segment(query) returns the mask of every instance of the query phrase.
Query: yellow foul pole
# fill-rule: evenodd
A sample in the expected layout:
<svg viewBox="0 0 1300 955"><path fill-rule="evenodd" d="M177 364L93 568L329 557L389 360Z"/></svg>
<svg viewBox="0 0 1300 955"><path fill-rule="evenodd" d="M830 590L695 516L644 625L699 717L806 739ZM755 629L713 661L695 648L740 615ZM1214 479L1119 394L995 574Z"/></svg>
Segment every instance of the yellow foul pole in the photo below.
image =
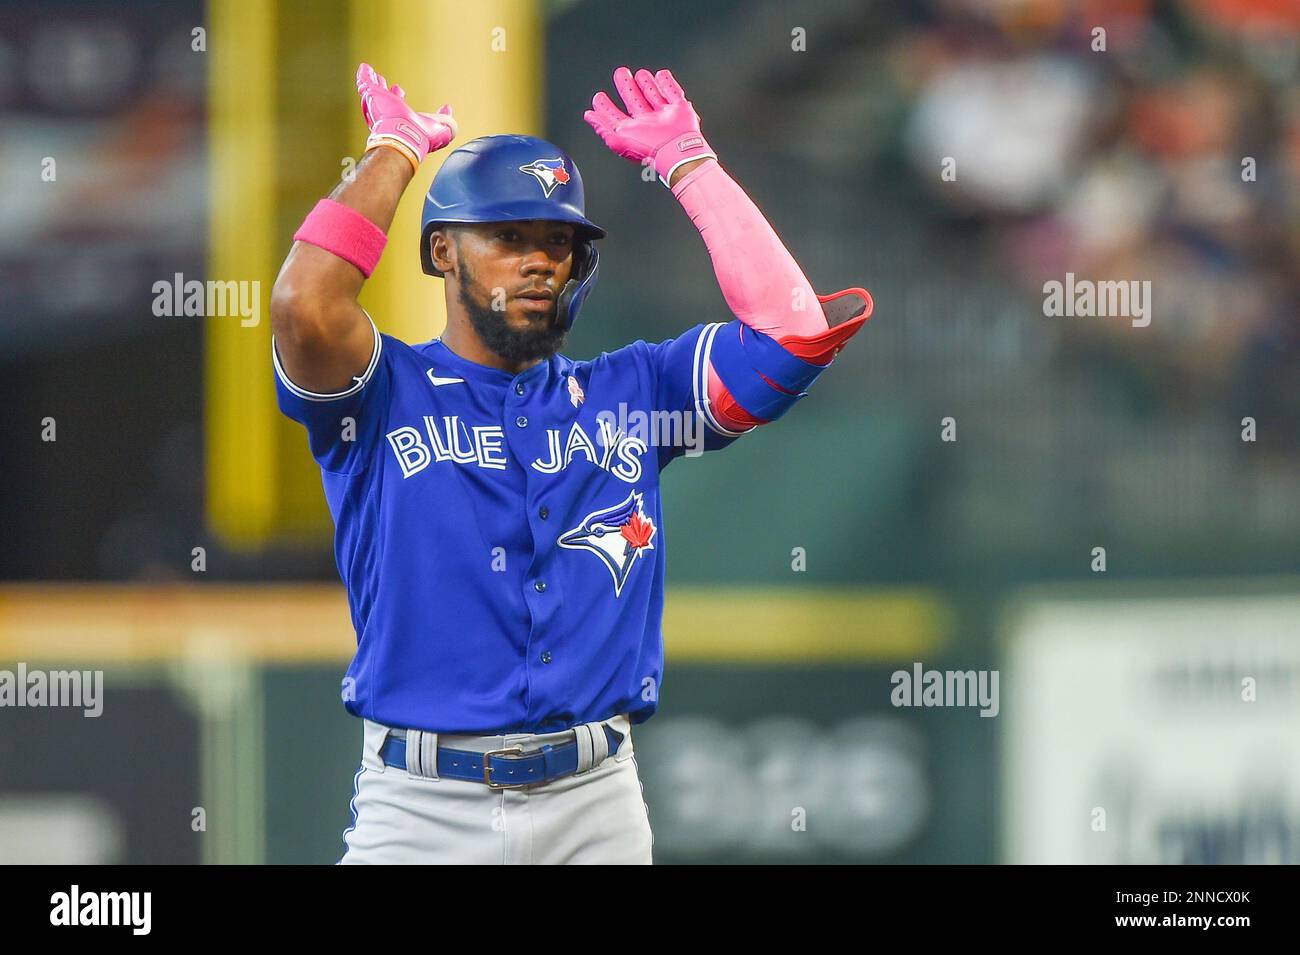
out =
<svg viewBox="0 0 1300 955"><path fill-rule="evenodd" d="M266 372L270 346L268 306L271 281L276 273L275 202L276 179L275 84L276 0L248 3L237 0L211 0L207 5L209 144L209 280L245 283L256 295L257 324L232 316L207 316L205 340L205 414L207 494L209 523L228 545L239 548L253 547L267 536L276 518L276 402L272 378Z"/></svg>
<svg viewBox="0 0 1300 955"><path fill-rule="evenodd" d="M540 0L480 0L471 4L442 0L208 0L210 191L209 280L257 283L259 323L250 325L233 316L206 319L206 458L209 525L225 545L241 550L262 547L272 540L301 542L326 538L330 527L318 473L300 427L278 414L270 363L269 294L294 229L318 196L328 194L351 157L359 160L367 133L351 86L356 67L363 60L406 89L409 102L430 113L448 101L462 130L450 147L429 158L401 201L381 264L360 297L383 331L410 342L427 341L446 326L443 281L422 274L418 255L419 221L424 195L444 155L464 141L495 132L541 132L543 11ZM331 42L342 30L348 39L344 47Z"/></svg>
<svg viewBox="0 0 1300 955"><path fill-rule="evenodd" d="M419 264L419 227L423 198L443 157L457 146L479 136L498 133L540 134L542 118L543 9L537 0L352 0L350 16L353 60L368 62L390 82L404 87L408 101L427 112L434 112L444 103L450 103L461 133L449 146L428 159L409 188L397 212L381 264L364 289L361 300L382 330L408 342L425 341L440 333L447 321L442 280L424 275ZM358 109L356 121L357 149L361 150L365 132Z"/></svg>

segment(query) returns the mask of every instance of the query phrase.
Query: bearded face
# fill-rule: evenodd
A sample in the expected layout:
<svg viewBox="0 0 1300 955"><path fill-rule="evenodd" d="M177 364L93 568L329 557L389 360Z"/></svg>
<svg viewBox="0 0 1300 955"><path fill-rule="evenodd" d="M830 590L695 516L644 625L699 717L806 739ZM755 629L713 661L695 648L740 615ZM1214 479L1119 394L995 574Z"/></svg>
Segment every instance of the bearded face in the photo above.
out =
<svg viewBox="0 0 1300 955"><path fill-rule="evenodd" d="M549 357L563 347L568 331L558 327L556 299L570 277L573 261L574 229L570 224L541 220L514 222L465 224L448 231L456 253L456 295L479 338L488 349L512 363L532 362Z"/></svg>
<svg viewBox="0 0 1300 955"><path fill-rule="evenodd" d="M475 331L486 347L506 360L513 362L530 362L547 358L561 350L567 337L567 330L559 328L556 319L556 301L559 289L552 289L551 300L518 298L507 293L503 298L493 290L502 286L489 286L480 280L466 258L461 258L458 297L468 316ZM505 308L495 308L503 300Z"/></svg>

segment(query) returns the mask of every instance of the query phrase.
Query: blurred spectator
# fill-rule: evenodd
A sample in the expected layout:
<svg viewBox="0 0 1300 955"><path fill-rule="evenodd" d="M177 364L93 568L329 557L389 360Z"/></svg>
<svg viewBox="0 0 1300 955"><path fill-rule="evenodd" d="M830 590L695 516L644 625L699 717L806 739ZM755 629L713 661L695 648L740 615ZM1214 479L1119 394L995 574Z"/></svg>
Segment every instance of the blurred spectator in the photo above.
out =
<svg viewBox="0 0 1300 955"><path fill-rule="evenodd" d="M1300 7L1293 3L1210 0L1173 10L1134 2L1068 4L1047 2L991 3L968 0L937 5L932 20L896 42L909 52L892 60L916 85L907 135L915 173L957 215L977 222L1026 296L1041 296L1044 282L1076 279L1151 281L1153 318L1149 328L1111 319L1068 319L1059 347L1075 366L1086 365L1130 393L1129 407L1149 412L1264 400L1256 415L1280 414L1278 389L1250 388L1265 368L1283 368L1295 346L1300 170L1300 92L1296 70L1274 69L1280 56L1296 63ZM943 157L955 160L956 181L940 179ZM975 30L953 31L954 12L977 23ZM1105 49L1098 49L1097 28L1105 29Z"/></svg>

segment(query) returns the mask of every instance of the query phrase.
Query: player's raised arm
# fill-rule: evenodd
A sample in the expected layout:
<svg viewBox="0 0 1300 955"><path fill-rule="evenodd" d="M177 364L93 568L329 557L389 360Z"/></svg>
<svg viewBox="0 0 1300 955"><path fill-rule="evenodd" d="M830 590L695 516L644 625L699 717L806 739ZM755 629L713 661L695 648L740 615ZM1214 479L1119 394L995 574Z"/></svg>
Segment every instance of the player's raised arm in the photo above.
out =
<svg viewBox="0 0 1300 955"><path fill-rule="evenodd" d="M724 299L741 324L709 340L708 400L710 424L727 434L735 434L782 416L869 317L873 303L864 289L851 289L828 296L817 296L804 274L757 206L721 165L700 130L700 118L669 70L633 72L622 66L612 76L628 112L621 111L602 90L583 117L613 152L637 164L653 164L660 181L670 188L700 232L709 251Z"/></svg>
<svg viewBox="0 0 1300 955"><path fill-rule="evenodd" d="M296 386L311 392L330 394L345 390L365 372L375 348L375 334L356 298L377 263L400 198L425 156L449 143L458 131L449 105L432 114L418 112L408 105L401 87L391 86L367 64L361 64L356 81L365 121L370 130L367 149L351 180L342 182L327 198L320 201L302 224L273 288L270 308L275 346L283 371Z"/></svg>

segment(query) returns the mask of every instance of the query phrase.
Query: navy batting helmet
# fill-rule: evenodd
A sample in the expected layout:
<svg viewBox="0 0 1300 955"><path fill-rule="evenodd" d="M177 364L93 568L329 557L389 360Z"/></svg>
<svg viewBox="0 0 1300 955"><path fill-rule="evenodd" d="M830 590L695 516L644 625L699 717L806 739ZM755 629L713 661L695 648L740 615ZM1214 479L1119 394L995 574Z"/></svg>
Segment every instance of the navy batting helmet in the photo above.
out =
<svg viewBox="0 0 1300 955"><path fill-rule="evenodd" d="M421 262L426 274L443 275L433 264L429 237L441 224L541 220L568 222L575 227L572 275L557 298L557 319L562 327L570 327L597 277L598 254L593 240L605 237L605 231L585 218L583 180L573 160L553 144L533 136L507 134L479 137L448 154L426 195L421 228Z"/></svg>

